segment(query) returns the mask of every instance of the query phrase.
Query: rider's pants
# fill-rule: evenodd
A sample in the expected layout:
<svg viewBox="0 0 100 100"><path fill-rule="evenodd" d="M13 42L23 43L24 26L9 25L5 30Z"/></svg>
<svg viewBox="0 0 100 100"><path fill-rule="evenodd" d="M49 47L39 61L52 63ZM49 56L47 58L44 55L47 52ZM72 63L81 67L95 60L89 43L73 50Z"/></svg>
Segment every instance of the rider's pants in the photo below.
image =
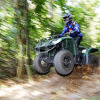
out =
<svg viewBox="0 0 100 100"><path fill-rule="evenodd" d="M82 36L78 36L74 38L76 39L75 40L77 48L77 55L79 55L79 45L82 39Z"/></svg>

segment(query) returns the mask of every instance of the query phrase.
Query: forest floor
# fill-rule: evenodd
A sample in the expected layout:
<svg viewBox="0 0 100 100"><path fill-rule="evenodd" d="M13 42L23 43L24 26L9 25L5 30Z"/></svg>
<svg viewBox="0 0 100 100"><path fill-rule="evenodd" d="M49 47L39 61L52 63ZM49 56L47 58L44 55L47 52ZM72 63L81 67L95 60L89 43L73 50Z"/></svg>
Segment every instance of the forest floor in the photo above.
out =
<svg viewBox="0 0 100 100"><path fill-rule="evenodd" d="M74 69L74 71L69 75L64 77L59 75L55 72L54 68L51 69L51 72L46 75L39 75L37 74L33 75L33 82L29 83L27 83L27 80L24 76L23 80L15 78L9 78L4 80L0 80L0 100L35 100L100 100L100 65L97 69L96 67L93 71L89 66L87 67L84 66L82 67L79 66Z"/></svg>

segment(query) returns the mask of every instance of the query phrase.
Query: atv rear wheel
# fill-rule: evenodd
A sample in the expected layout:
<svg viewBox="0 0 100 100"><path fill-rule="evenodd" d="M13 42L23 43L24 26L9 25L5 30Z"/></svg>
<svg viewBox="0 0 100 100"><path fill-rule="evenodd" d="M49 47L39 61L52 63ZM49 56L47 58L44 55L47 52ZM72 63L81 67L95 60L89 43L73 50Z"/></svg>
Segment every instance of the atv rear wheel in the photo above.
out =
<svg viewBox="0 0 100 100"><path fill-rule="evenodd" d="M74 61L73 56L71 52L67 50L62 50L58 52L55 56L54 61L54 65L57 72L59 74L63 76L65 76L69 74L73 71L74 65Z"/></svg>
<svg viewBox="0 0 100 100"><path fill-rule="evenodd" d="M91 67L91 68L99 66L99 62L98 58L94 55L90 55L89 58L89 64Z"/></svg>
<svg viewBox="0 0 100 100"><path fill-rule="evenodd" d="M43 54L40 54L36 56L34 60L33 64L35 71L39 73L40 74L47 74L50 70L51 64L46 63L43 59L43 58L47 57Z"/></svg>

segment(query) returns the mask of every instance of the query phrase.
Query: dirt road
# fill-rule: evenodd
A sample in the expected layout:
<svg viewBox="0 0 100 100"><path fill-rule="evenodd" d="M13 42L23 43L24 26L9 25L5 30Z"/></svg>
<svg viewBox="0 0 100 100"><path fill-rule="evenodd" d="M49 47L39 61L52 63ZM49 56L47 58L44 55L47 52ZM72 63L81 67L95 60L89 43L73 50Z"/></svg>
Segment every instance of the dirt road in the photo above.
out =
<svg viewBox="0 0 100 100"><path fill-rule="evenodd" d="M100 98L100 97L97 96L100 95L100 66L97 68L96 68L93 70L92 71L90 67L87 67L83 66L82 69L79 65L77 68L75 68L73 72L68 76L63 77L63 76L58 75L52 67L52 69L50 73L46 75L39 75L35 74L33 77L33 82L29 84L21 82L20 84L16 84L18 83L13 79L5 81L6 84L8 84L8 87L2 86L1 85L0 92L0 100L34 100L92 100L88 98L90 98L96 96L99 98L99 99L94 99L96 100L100 100Z"/></svg>

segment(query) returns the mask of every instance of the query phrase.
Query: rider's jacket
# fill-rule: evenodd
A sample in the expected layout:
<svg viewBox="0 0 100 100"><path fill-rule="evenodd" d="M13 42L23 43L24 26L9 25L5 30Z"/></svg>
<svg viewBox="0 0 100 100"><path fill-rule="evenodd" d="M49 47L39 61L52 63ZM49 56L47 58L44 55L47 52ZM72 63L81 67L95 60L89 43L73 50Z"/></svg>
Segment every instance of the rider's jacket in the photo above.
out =
<svg viewBox="0 0 100 100"><path fill-rule="evenodd" d="M80 28L77 22L72 21L71 24L68 24L63 27L63 30L61 34L60 35L61 38L66 32L75 31L75 33L70 35L70 37L73 37L74 38L78 36L82 36L84 35L80 32Z"/></svg>

